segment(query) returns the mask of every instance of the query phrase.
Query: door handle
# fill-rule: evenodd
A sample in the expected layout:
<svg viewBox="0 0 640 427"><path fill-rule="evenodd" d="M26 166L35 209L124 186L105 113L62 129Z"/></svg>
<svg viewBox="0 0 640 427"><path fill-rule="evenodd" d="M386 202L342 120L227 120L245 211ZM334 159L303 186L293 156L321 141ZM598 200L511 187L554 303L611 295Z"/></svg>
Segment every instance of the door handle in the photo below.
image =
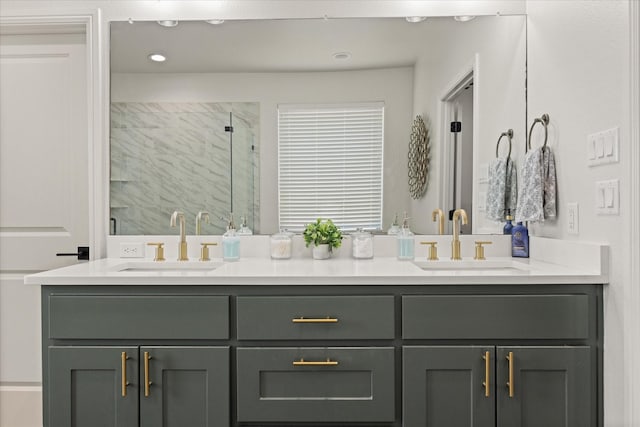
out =
<svg viewBox="0 0 640 427"><path fill-rule="evenodd" d="M150 393L150 387L153 383L150 381L149 366L149 361L151 358L149 352L144 352L144 395L145 397L149 397Z"/></svg>
<svg viewBox="0 0 640 427"><path fill-rule="evenodd" d="M127 372L126 361L128 358L126 352L122 352L121 355L121 393L122 397L126 397L127 393L127 387L130 383L127 380Z"/></svg>
<svg viewBox="0 0 640 427"><path fill-rule="evenodd" d="M509 352L506 358L508 362L508 381L506 385L507 385L509 392L509 398L513 398L514 396L514 356L513 352Z"/></svg>
<svg viewBox="0 0 640 427"><path fill-rule="evenodd" d="M88 246L79 246L76 253L56 253L56 256L77 256L78 261L79 260L89 260L89 255L90 251Z"/></svg>
<svg viewBox="0 0 640 427"><path fill-rule="evenodd" d="M483 358L485 362L485 379L482 384L485 388L485 397L490 397L490 353L489 351L485 351Z"/></svg>

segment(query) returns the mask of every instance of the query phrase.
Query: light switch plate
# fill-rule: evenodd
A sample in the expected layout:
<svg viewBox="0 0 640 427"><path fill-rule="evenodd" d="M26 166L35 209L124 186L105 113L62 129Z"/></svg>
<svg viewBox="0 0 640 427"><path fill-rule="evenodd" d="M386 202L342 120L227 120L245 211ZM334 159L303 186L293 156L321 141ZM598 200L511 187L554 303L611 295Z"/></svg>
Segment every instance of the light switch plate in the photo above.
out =
<svg viewBox="0 0 640 427"><path fill-rule="evenodd" d="M620 209L620 202L619 179L614 179L612 180L600 181L596 182L595 189L595 199L596 213L599 215L619 215Z"/></svg>
<svg viewBox="0 0 640 427"><path fill-rule="evenodd" d="M615 127L610 129L587 135L586 150L586 158L588 166L596 166L619 162L619 127Z"/></svg>
<svg viewBox="0 0 640 427"><path fill-rule="evenodd" d="M572 234L575 235L579 234L579 210L578 203L572 202L567 204L567 230L568 234Z"/></svg>

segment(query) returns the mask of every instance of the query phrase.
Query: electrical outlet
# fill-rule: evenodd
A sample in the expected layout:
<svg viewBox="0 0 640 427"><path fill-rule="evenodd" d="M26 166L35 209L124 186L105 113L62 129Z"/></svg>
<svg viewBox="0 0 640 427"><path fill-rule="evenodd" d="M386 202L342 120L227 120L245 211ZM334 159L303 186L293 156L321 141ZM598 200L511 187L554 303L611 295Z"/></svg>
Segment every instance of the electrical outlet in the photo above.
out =
<svg viewBox="0 0 640 427"><path fill-rule="evenodd" d="M120 247L119 254L121 258L145 258L145 247L144 243L134 242L129 243L120 243Z"/></svg>
<svg viewBox="0 0 640 427"><path fill-rule="evenodd" d="M579 234L579 214L578 203L573 202L567 204L567 230L568 234L572 234L576 235Z"/></svg>

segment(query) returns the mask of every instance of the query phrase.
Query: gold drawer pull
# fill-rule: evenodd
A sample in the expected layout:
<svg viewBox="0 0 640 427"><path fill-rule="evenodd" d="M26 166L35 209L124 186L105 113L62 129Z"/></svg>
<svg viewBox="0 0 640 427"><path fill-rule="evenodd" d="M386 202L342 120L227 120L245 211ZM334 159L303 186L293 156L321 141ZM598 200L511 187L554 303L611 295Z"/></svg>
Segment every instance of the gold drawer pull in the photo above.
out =
<svg viewBox="0 0 640 427"><path fill-rule="evenodd" d="M302 358L298 361L293 361L293 366L336 366L338 365L338 361L331 361L330 358L327 358L326 361L306 361Z"/></svg>
<svg viewBox="0 0 640 427"><path fill-rule="evenodd" d="M122 352L121 355L121 393L122 397L126 397L127 393L127 387L130 383L127 380L126 361L128 358L126 352Z"/></svg>
<svg viewBox="0 0 640 427"><path fill-rule="evenodd" d="M337 323L339 319L327 316L326 318L304 318L306 317L293 318L292 321L294 323Z"/></svg>

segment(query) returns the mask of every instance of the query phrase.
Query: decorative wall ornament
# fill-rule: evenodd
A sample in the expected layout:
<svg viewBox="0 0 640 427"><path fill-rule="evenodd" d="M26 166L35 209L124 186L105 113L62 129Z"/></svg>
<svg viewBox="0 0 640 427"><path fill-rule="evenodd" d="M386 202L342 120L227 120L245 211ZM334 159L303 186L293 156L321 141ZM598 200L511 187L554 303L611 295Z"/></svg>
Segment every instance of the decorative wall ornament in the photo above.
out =
<svg viewBox="0 0 640 427"><path fill-rule="evenodd" d="M422 117L418 115L413 122L409 145L408 156L408 181L410 194L413 199L419 199L423 197L428 187L428 180L430 153L429 136L429 132Z"/></svg>

